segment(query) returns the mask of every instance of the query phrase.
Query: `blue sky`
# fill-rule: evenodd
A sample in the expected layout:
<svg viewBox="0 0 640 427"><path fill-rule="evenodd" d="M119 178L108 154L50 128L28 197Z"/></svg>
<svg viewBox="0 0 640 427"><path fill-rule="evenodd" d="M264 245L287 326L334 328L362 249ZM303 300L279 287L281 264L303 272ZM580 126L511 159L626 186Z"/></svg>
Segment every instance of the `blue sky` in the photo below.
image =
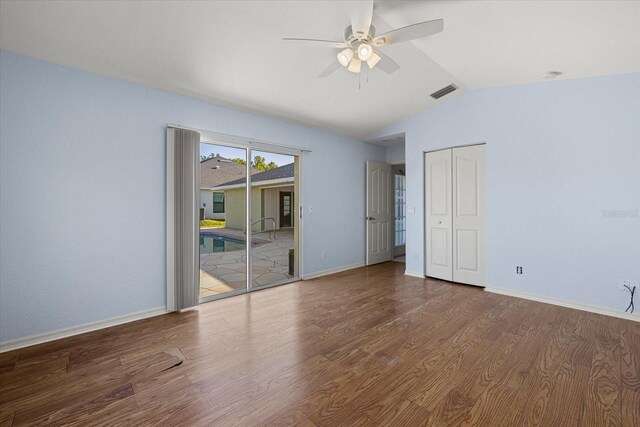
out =
<svg viewBox="0 0 640 427"><path fill-rule="evenodd" d="M212 153L215 153L227 158L245 158L246 154L245 150L241 149L210 144L200 144L200 155L208 155ZM282 155L254 150L252 152L252 156L260 155L264 157L267 163L274 161L279 167L293 162L294 160L293 156Z"/></svg>

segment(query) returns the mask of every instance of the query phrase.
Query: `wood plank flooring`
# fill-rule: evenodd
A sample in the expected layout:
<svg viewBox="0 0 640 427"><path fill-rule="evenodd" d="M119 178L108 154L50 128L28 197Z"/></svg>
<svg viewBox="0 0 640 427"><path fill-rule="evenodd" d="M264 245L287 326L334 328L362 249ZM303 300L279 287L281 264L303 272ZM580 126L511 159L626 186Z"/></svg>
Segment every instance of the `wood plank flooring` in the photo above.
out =
<svg viewBox="0 0 640 427"><path fill-rule="evenodd" d="M640 323L485 292L476 288L403 276L404 264L391 262L209 303L186 313L165 315L7 353L0 354L0 426L43 425L190 425L243 426L263 425L332 426L420 426L461 425L640 426Z"/></svg>

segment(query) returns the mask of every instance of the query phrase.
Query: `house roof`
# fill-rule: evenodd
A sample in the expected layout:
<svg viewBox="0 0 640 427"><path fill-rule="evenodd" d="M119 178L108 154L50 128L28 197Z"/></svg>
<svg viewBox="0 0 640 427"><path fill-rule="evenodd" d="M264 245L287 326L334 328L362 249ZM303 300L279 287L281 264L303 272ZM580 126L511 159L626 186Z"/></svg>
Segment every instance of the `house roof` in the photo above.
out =
<svg viewBox="0 0 640 427"><path fill-rule="evenodd" d="M294 175L294 162L286 165L266 171L257 173L253 173L251 179L252 185L256 183L263 182L278 180L282 181L290 178L292 182ZM229 186L241 184L246 184L246 176L241 178L228 182L223 183L224 186Z"/></svg>
<svg viewBox="0 0 640 427"><path fill-rule="evenodd" d="M201 188L209 188L216 187L222 184L242 178L246 177L246 166L234 162L227 158L217 155L214 157L200 162L200 176L201 180L200 185ZM259 170L253 169L252 175L260 172Z"/></svg>

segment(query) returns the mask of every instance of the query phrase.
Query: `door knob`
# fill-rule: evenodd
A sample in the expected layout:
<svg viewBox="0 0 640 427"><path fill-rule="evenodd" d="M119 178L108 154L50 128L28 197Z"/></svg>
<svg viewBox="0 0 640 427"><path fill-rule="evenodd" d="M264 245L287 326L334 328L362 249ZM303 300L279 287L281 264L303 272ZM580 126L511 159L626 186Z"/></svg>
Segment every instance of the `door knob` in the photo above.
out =
<svg viewBox="0 0 640 427"><path fill-rule="evenodd" d="M442 224L442 221L438 221L438 224Z"/></svg>

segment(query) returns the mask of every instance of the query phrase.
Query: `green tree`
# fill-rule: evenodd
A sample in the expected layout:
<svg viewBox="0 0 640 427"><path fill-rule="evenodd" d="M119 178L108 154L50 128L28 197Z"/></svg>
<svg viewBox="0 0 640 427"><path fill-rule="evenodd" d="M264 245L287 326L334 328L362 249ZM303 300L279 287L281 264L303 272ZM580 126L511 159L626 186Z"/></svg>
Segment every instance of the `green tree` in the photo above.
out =
<svg viewBox="0 0 640 427"><path fill-rule="evenodd" d="M266 159L262 156L256 155L252 163L252 167L261 171L266 171L274 169L278 167L278 165L274 162L266 163Z"/></svg>
<svg viewBox="0 0 640 427"><path fill-rule="evenodd" d="M200 156L201 160L201 162L216 157L217 154L215 153L211 153L208 155L202 155Z"/></svg>
<svg viewBox="0 0 640 427"><path fill-rule="evenodd" d="M231 160L231 161L241 165L245 165L246 164L246 160L239 158L234 158L229 160Z"/></svg>
<svg viewBox="0 0 640 427"><path fill-rule="evenodd" d="M257 155L253 158L252 167L262 171L265 171L267 166L265 158L261 156Z"/></svg>

